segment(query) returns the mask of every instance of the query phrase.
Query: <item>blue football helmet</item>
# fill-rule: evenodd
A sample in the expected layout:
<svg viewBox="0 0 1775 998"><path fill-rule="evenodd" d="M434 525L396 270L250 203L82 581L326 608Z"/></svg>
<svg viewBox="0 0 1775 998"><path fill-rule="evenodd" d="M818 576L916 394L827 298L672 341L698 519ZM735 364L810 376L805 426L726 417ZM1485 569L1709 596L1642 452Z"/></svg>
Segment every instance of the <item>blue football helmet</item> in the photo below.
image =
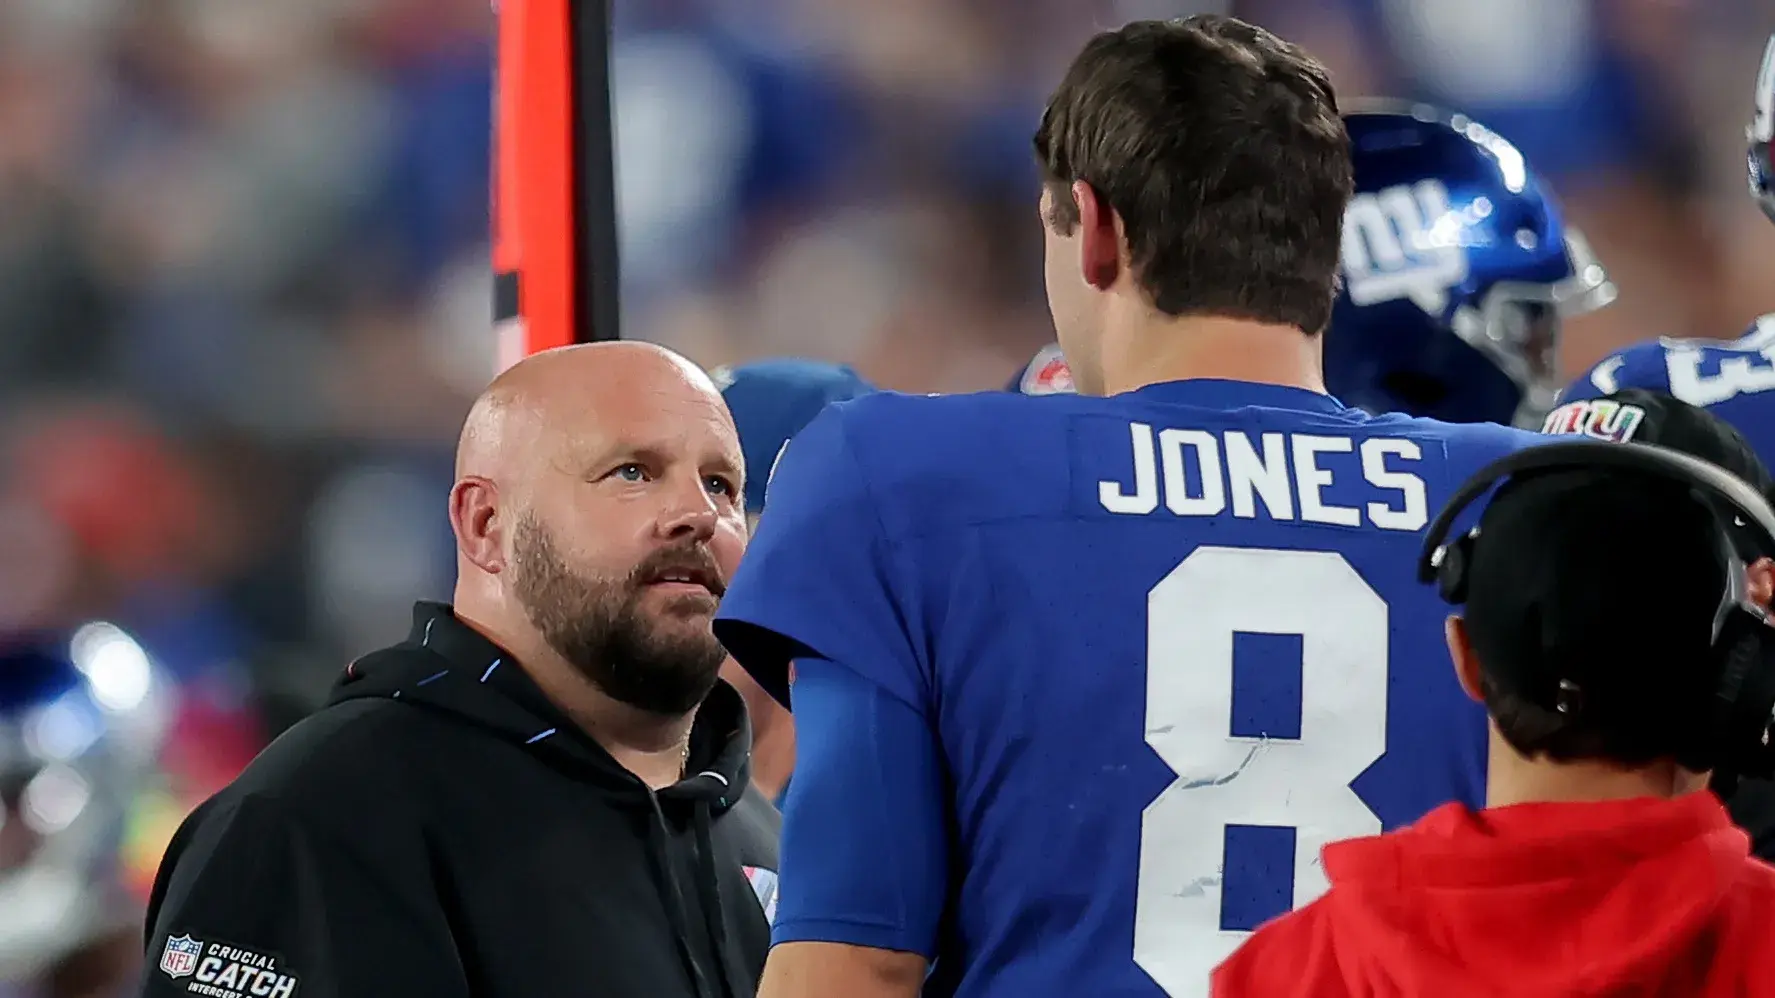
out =
<svg viewBox="0 0 1775 998"><path fill-rule="evenodd" d="M1755 89L1753 119L1747 129L1749 179L1751 193L1767 217L1775 222L1775 35L1771 35L1764 54Z"/></svg>
<svg viewBox="0 0 1775 998"><path fill-rule="evenodd" d="M876 388L849 366L796 358L776 358L730 367L718 367L710 372L734 420L746 466L744 504L749 517L761 514L770 474L790 439L803 429L829 405L874 392Z"/></svg>
<svg viewBox="0 0 1775 998"><path fill-rule="evenodd" d="M91 623L73 632L25 637L0 635L0 986L29 980L71 952L139 917L124 893L118 874L122 836L132 796L153 771L165 731L171 692L136 641L111 624Z"/></svg>
<svg viewBox="0 0 1775 998"><path fill-rule="evenodd" d="M1615 297L1615 289L1579 234L1565 226L1551 197L1514 146L1475 121L1422 105L1381 101L1360 106L1344 115L1352 143L1356 191L1344 223L1340 293L1323 347L1327 388L1342 401L1375 412L1401 412L1453 422L1497 422L1538 428L1562 385L1556 363L1561 317L1601 308Z"/></svg>

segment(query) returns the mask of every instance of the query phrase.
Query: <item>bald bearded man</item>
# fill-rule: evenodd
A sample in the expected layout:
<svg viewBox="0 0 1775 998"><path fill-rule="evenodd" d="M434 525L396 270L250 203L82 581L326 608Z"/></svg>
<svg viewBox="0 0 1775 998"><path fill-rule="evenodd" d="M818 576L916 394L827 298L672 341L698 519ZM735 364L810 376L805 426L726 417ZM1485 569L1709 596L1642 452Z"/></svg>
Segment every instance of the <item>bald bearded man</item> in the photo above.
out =
<svg viewBox="0 0 1775 998"><path fill-rule="evenodd" d="M709 377L681 357L651 345L613 342L539 353L505 372L476 403L464 427L448 509L458 544L458 579L453 606L419 603L408 640L351 663L326 708L296 725L181 827L159 871L150 914L145 995L274 998L625 996L751 998L764 959L774 892L776 812L749 787L747 721L739 695L716 677L725 654L711 632L712 615L745 543L743 460L731 418Z"/></svg>

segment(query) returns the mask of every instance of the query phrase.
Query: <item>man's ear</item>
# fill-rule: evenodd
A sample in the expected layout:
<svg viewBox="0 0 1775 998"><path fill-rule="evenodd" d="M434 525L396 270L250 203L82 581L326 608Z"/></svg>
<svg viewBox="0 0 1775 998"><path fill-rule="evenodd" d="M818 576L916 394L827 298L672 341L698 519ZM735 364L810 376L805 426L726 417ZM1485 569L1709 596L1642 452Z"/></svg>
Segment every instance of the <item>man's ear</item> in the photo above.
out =
<svg viewBox="0 0 1775 998"><path fill-rule="evenodd" d="M1107 290L1114 285L1121 274L1123 237L1121 221L1112 208L1088 182L1080 180L1072 184L1069 192L1077 208L1081 274L1088 285L1100 291Z"/></svg>
<svg viewBox="0 0 1775 998"><path fill-rule="evenodd" d="M1445 637L1457 679L1465 693L1476 702L1483 702L1480 680L1480 662L1470 643L1463 618L1458 615L1450 615L1445 622Z"/></svg>
<svg viewBox="0 0 1775 998"><path fill-rule="evenodd" d="M449 504L450 521L461 556L488 574L497 574L504 569L506 562L504 531L507 527L506 518L501 512L497 486L491 480L478 476L466 476L455 483L450 493Z"/></svg>

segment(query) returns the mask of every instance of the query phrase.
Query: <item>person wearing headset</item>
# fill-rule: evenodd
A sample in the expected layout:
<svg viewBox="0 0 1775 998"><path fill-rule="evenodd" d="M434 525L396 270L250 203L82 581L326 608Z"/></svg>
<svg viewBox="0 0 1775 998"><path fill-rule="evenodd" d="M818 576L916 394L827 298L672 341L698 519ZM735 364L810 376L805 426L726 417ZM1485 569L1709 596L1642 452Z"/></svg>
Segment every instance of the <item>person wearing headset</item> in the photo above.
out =
<svg viewBox="0 0 1775 998"><path fill-rule="evenodd" d="M1749 841L1707 786L1711 770L1767 775L1775 750L1767 744L1775 695L1775 636L1764 609L1775 587L1775 562L1739 554L1775 552L1775 513L1755 490L1719 467L1675 450L1633 442L1558 441L1498 461L1470 479L1428 529L1420 574L1462 611L1447 621L1448 644L1460 683L1491 717L1486 808L1476 811L1451 803L1405 829L1327 846L1323 859L1332 887L1317 902L1265 925L1215 973L1213 994L1224 998L1401 994L1775 995L1766 955L1775 951L1775 868L1749 855ZM1444 544L1462 510L1502 480L1475 530Z"/></svg>
<svg viewBox="0 0 1775 998"><path fill-rule="evenodd" d="M1562 403L1548 415L1542 432L1617 442L1641 442L1668 447L1708 461L1734 474L1767 497L1775 495L1775 477L1760 457L1757 445L1719 410L1696 406L1665 393L1641 388L1625 388L1600 397L1582 397ZM1716 774L1714 789L1724 797L1735 822L1751 835L1753 855L1775 862L1775 782L1767 779L1738 780L1738 774ZM1755 561L1754 549L1740 550L1746 561ZM1754 544L1754 540L1740 535L1741 549Z"/></svg>

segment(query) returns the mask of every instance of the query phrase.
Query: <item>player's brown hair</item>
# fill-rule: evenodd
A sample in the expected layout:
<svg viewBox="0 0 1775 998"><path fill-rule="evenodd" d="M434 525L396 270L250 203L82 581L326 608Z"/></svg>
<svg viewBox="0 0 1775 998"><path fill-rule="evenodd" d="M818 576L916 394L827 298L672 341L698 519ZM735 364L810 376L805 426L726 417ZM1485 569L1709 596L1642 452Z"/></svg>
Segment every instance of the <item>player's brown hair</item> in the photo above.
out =
<svg viewBox="0 0 1775 998"><path fill-rule="evenodd" d="M1169 21L1139 21L1092 38L1076 58L1044 112L1033 146L1051 197L1047 225L1065 235L1079 222L1069 186L1083 179L1122 220L1135 274L1156 307L1169 315L1217 315L1296 326L1311 334L1326 327L1336 294L1342 219L1353 185L1349 141L1326 70L1301 48L1233 17L1199 15Z"/></svg>

